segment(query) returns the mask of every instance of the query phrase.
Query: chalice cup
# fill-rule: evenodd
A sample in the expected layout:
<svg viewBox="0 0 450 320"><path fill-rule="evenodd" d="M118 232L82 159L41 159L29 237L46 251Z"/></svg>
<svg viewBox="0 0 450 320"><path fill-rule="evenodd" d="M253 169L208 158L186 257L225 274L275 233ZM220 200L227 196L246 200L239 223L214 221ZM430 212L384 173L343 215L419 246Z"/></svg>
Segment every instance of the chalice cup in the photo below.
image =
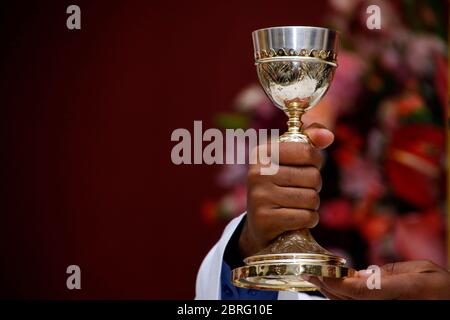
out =
<svg viewBox="0 0 450 320"><path fill-rule="evenodd" d="M311 143L309 139L302 130L302 115L317 104L326 92L332 80L337 64L338 34L334 31L324 28L312 27L292 26L290 27L276 27L257 30L252 33L254 49L255 64L260 82L265 92L274 104L285 112L288 117L288 129L279 139L280 143L286 142ZM304 280L303 275L336 278L350 276L354 273L353 269L345 267L345 259L335 255L320 246L315 240L308 229L283 233L266 248L254 255L244 259L245 266L234 269L232 273L232 281L238 287L274 290L301 291L311 291L317 289L314 285Z"/></svg>

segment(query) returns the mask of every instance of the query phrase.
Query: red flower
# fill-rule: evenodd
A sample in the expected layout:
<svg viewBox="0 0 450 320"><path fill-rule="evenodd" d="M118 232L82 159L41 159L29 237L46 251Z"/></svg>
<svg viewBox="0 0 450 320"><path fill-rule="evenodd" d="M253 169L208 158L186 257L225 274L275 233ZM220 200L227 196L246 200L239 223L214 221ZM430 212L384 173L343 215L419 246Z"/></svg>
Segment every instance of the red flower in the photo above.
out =
<svg viewBox="0 0 450 320"><path fill-rule="evenodd" d="M331 200L323 204L320 209L321 225L333 229L338 229L342 230L351 228L353 226L352 209L350 202L344 199L334 199L336 200Z"/></svg>
<svg viewBox="0 0 450 320"><path fill-rule="evenodd" d="M343 124L339 124L336 128L335 133L336 141L340 143L340 146L334 151L333 155L340 167L341 166L351 166L356 158L358 151L361 147L363 143L361 138L358 133L353 130L350 126Z"/></svg>
<svg viewBox="0 0 450 320"><path fill-rule="evenodd" d="M384 237L390 231L392 223L391 220L392 220L390 216L382 214L376 214L378 215L373 215L365 219L361 225L360 230L362 235L369 241L378 241Z"/></svg>
<svg viewBox="0 0 450 320"><path fill-rule="evenodd" d="M396 101L397 103L397 108L399 116L403 116L408 115L412 113L425 106L425 103L423 99L419 94L415 93L411 93L404 96L400 98Z"/></svg>
<svg viewBox="0 0 450 320"><path fill-rule="evenodd" d="M391 143L387 150L385 166L387 177L392 187L394 193L399 197L419 207L424 208L436 205L439 194L439 188L440 184L438 180L442 177L443 168L440 167L443 156L445 137L443 129L430 125L423 125L416 124L401 127L395 132Z"/></svg>

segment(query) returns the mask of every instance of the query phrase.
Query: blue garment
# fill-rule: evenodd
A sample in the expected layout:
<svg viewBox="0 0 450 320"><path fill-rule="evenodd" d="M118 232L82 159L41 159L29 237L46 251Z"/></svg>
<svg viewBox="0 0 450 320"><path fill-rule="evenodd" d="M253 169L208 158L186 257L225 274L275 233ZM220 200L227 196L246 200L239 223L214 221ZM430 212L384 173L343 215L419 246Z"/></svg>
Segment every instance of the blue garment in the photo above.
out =
<svg viewBox="0 0 450 320"><path fill-rule="evenodd" d="M227 263L224 261L222 262L221 277L221 299L224 300L276 300L278 296L278 292L276 291L260 290L240 288L235 286L231 283L231 270Z"/></svg>

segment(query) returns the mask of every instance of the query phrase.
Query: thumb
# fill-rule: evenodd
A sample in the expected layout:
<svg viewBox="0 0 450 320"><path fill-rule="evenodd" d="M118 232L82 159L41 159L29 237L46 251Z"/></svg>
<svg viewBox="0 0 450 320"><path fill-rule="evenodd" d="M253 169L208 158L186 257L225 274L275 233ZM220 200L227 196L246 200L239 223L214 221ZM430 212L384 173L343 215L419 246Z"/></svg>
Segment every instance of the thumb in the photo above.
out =
<svg viewBox="0 0 450 320"><path fill-rule="evenodd" d="M320 149L323 149L329 146L334 140L334 134L329 130L322 125L317 123L313 123L305 129L304 128L304 133L309 137L313 145Z"/></svg>

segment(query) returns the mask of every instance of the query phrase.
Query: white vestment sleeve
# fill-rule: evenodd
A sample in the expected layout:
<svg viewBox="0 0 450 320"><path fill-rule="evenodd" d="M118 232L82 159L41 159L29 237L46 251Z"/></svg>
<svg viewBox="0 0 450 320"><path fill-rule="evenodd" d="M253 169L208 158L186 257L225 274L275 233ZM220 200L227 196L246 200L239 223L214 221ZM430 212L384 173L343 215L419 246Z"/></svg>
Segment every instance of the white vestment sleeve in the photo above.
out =
<svg viewBox="0 0 450 320"><path fill-rule="evenodd" d="M231 221L224 230L220 239L210 251L204 259L198 271L196 282L196 295L195 299L202 300L217 300L221 299L221 274L224 252L229 241L245 214L244 213ZM309 294L284 291L280 291L278 295L278 300L310 300L323 299L323 298L307 295Z"/></svg>
<svg viewBox="0 0 450 320"><path fill-rule="evenodd" d="M196 299L213 300L217 300L221 298L220 294L221 290L220 278L224 251L232 235L246 213L244 213L230 222L225 228L221 237L214 247L212 248L204 259L197 274L196 287Z"/></svg>

